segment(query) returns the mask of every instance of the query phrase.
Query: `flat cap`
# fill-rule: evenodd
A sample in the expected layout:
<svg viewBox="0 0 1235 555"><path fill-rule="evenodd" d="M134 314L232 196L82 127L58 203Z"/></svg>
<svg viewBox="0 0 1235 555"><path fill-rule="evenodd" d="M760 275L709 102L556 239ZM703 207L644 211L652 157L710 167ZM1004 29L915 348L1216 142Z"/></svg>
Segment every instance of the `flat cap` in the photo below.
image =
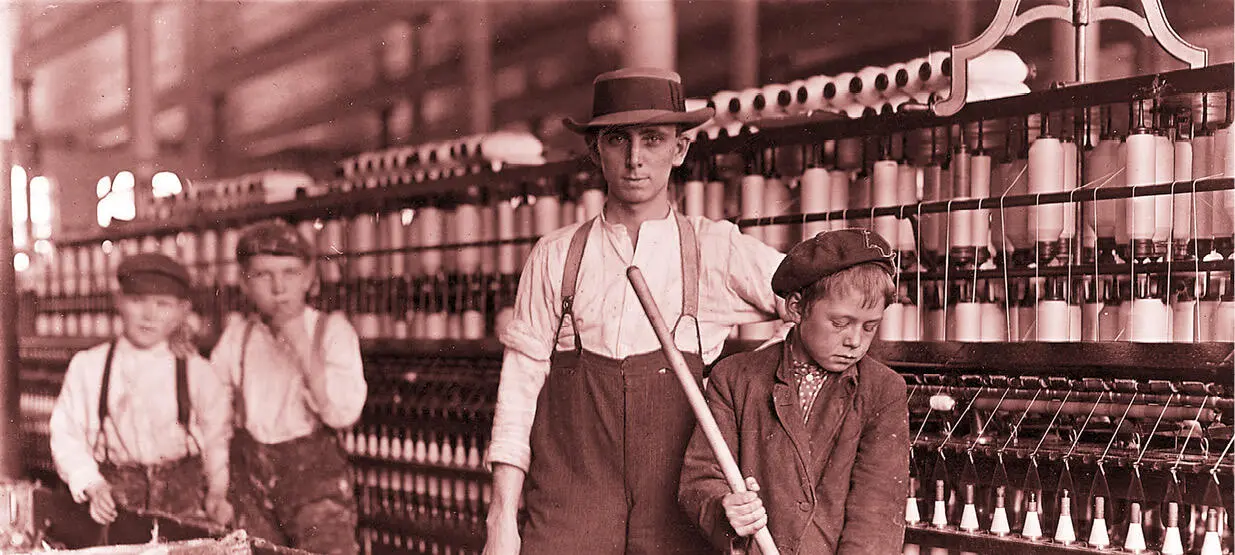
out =
<svg viewBox="0 0 1235 555"><path fill-rule="evenodd" d="M864 263L876 263L890 275L895 273L895 252L885 239L868 229L851 228L823 232L792 247L773 275L771 287L778 296L786 297L811 285L820 279L837 272Z"/></svg>
<svg viewBox="0 0 1235 555"><path fill-rule="evenodd" d="M236 256L239 261L243 262L254 256L260 255L279 256L291 256L307 260L314 259L314 247L295 228L280 220L255 224L244 230L238 240Z"/></svg>
<svg viewBox="0 0 1235 555"><path fill-rule="evenodd" d="M163 254L153 253L144 253L127 257L118 265L116 277L122 292L129 295L160 294L172 295L184 299L188 299L191 288L191 279L187 270L179 263Z"/></svg>

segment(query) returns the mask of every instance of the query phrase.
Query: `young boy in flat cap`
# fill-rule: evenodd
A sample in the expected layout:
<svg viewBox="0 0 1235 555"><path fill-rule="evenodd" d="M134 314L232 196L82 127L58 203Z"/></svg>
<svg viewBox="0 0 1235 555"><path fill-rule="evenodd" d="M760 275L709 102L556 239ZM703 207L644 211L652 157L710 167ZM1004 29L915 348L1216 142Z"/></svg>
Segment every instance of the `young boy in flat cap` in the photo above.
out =
<svg viewBox="0 0 1235 555"><path fill-rule="evenodd" d="M674 210L668 187L672 168L684 162L690 141L683 133L708 121L713 109L686 111L680 75L663 69L627 68L602 74L595 79L592 119L582 123L566 120L567 127L583 135L607 183L607 199L599 217L549 233L535 245L520 279L513 320L501 337L505 350L488 461L493 465L494 493L487 519L486 555L706 553L708 544L675 501L682 460L695 424L693 412L624 273L631 264L640 266L656 301L697 380L701 381L704 364L716 360L733 325L777 319L778 303L768 281L784 255L727 223L685 216ZM522 530L517 526L521 499L527 516Z"/></svg>
<svg viewBox="0 0 1235 555"><path fill-rule="evenodd" d="M744 547L752 533L767 525L781 553L866 555L901 553L909 450L906 382L887 366L865 355L878 329L885 306L895 298L893 251L885 240L864 228L824 232L793 247L772 278L773 290L786 299L789 316L796 324L784 342L724 359L714 368L706 393L708 404L752 491L732 494L701 429L695 432L687 452L679 493L680 504L720 550Z"/></svg>
<svg viewBox="0 0 1235 555"><path fill-rule="evenodd" d="M56 469L78 503L89 501L91 518L104 525L116 519L118 506L133 510L152 510L176 516L198 518L204 515L223 525L232 519L232 510L227 501L227 446L230 435L230 409L226 388L207 361L199 356L178 357L167 342L189 313L190 276L181 265L161 254L141 254L125 258L116 270L120 289L114 301L124 326L121 336L76 354L70 362L50 422L50 446Z"/></svg>
<svg viewBox="0 0 1235 555"><path fill-rule="evenodd" d="M211 357L233 391L234 435L231 446L231 500L235 507L237 525L256 537L317 553L348 554L359 551L355 539L357 513L348 461L337 440L335 429L351 427L359 417L367 395L357 334L343 315L323 313L306 306L306 295L314 279L314 248L294 228L280 221L253 225L240 235L236 256L242 272L242 290L257 309L257 314L229 321Z"/></svg>

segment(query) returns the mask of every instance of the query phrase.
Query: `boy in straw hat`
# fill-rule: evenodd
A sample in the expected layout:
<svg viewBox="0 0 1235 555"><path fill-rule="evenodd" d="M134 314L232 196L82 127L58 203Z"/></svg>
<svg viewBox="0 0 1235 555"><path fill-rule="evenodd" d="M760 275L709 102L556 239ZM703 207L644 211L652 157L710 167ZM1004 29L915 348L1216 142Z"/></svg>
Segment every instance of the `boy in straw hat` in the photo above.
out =
<svg viewBox="0 0 1235 555"><path fill-rule="evenodd" d="M165 255L150 253L127 257L116 270L119 289L115 303L124 327L119 337L76 354L70 362L50 420L50 446L56 470L78 502L89 501L91 518L104 525L116 519L118 507L155 511L182 517L208 517L223 525L232 519L232 509L226 499L228 481L227 444L230 433L230 411L226 388L207 361L198 355L180 356L168 341L190 313L190 276L182 266Z"/></svg>
<svg viewBox="0 0 1235 555"><path fill-rule="evenodd" d="M865 229L843 229L820 234L793 247L771 280L774 291L786 300L789 319L795 323L784 342L727 358L715 366L705 396L721 431L747 481L749 492L732 494L701 429L691 440L681 477L680 502L718 548L731 548L767 525L782 553L835 554L884 554L901 552L910 443L905 382L896 372L865 355L881 321L885 306L895 298L893 250L881 237Z"/></svg>
<svg viewBox="0 0 1235 555"><path fill-rule="evenodd" d="M704 365L716 359L732 326L776 318L778 301L767 283L784 255L739 231L734 224L681 215L673 206L668 188L671 169L684 162L690 142L683 132L707 122L714 110L685 111L680 75L662 69L623 69L599 75L594 82L593 117L587 122L564 121L568 128L583 135L607 183L607 201L599 217L549 233L535 245L520 280L513 320L500 339L506 347L488 461L494 469L494 496L489 510L487 554L537 554L700 553L709 551L707 543L677 505L676 494L684 452L695 422L687 400L624 273L629 265L640 266L667 322L674 323L674 339L700 382ZM517 515L521 497L526 507L526 523L520 532Z"/></svg>

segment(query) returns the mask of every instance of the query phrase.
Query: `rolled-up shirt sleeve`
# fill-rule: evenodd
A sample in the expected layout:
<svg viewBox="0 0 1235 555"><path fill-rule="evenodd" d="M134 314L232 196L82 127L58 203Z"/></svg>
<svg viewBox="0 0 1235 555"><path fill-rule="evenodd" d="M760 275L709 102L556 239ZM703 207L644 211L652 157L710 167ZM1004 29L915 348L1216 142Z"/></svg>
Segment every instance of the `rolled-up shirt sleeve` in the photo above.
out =
<svg viewBox="0 0 1235 555"><path fill-rule="evenodd" d="M104 481L93 454L93 435L96 431L91 428L91 410L90 395L98 397L98 387L91 387L87 382L88 364L83 358L89 355L84 352L74 356L67 369L61 391L54 406L50 421L50 449L57 473L68 486L75 501L80 502L85 501L84 491L93 484Z"/></svg>
<svg viewBox="0 0 1235 555"><path fill-rule="evenodd" d="M209 362L196 358L189 361L194 370L190 378L193 412L192 432L198 439L209 493L225 494L228 486L228 450L233 431L231 418L232 412L230 388L221 380L219 375Z"/></svg>
<svg viewBox="0 0 1235 555"><path fill-rule="evenodd" d="M530 463L530 434L536 411L536 403L550 369L550 356L555 348L557 327L561 312L558 302L560 294L560 268L555 272L551 270L550 251L542 239L532 251L520 277L512 321L500 337L506 348L500 378L497 403L490 445L486 457L486 464L503 463L512 465L526 471Z"/></svg>
<svg viewBox="0 0 1235 555"><path fill-rule="evenodd" d="M769 246L752 236L743 234L734 225L730 235L730 247L728 255L727 274L728 278L726 283L731 293L730 311L734 324L755 323L785 316L784 303L772 290L771 281L773 275L786 255Z"/></svg>
<svg viewBox="0 0 1235 555"><path fill-rule="evenodd" d="M315 395L313 391L318 388L311 386L306 389L310 406L317 412L323 423L333 428L344 428L352 426L360 417L367 397L367 384L365 380L358 336L351 324L343 318L321 313L318 318L328 318L321 348L322 364L314 366L311 371L319 374L312 376L310 380L320 380L321 388Z"/></svg>

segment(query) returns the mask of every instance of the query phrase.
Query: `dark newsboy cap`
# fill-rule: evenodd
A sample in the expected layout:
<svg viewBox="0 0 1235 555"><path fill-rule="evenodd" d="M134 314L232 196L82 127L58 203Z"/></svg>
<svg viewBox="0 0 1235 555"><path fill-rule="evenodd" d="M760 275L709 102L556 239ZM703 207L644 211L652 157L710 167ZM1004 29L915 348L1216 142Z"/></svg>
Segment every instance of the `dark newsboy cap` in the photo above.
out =
<svg viewBox="0 0 1235 555"><path fill-rule="evenodd" d="M122 293L132 295L171 295L188 300L191 287L191 279L186 269L180 264L167 256L156 253L144 253L127 257L118 265L116 277Z"/></svg>
<svg viewBox="0 0 1235 555"><path fill-rule="evenodd" d="M868 229L851 228L824 232L793 246L775 272L771 281L772 289L777 295L785 298L813 284L820 279L837 272L864 263L876 263L890 275L895 273L895 252L885 239Z"/></svg>
<svg viewBox="0 0 1235 555"><path fill-rule="evenodd" d="M255 224L244 230L238 240L236 256L239 262L244 263L253 256L259 255L296 257L308 261L314 259L314 247L292 226L280 220L276 220Z"/></svg>

